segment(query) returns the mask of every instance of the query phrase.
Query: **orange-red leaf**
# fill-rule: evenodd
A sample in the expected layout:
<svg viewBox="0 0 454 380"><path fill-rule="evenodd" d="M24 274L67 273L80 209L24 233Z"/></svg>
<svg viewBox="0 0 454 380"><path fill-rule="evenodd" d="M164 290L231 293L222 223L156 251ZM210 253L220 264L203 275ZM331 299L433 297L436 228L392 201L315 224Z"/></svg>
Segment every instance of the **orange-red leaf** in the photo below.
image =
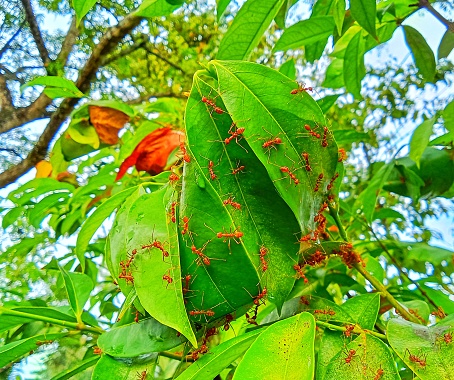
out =
<svg viewBox="0 0 454 380"><path fill-rule="evenodd" d="M118 133L129 120L129 116L118 110L112 108L96 106L89 106L90 122L95 128L99 138L103 142L110 145L116 144L118 141Z"/></svg>
<svg viewBox="0 0 454 380"><path fill-rule="evenodd" d="M156 130L146 136L136 147L130 156L126 158L120 167L116 180L121 179L129 167L135 166L138 171L145 171L152 175L160 174L165 169L170 153L178 147L180 142L184 141L184 135L182 131L173 130L169 127L165 127Z"/></svg>
<svg viewBox="0 0 454 380"><path fill-rule="evenodd" d="M37 171L36 172L36 178L46 178L51 176L52 172L52 165L50 162L43 160L42 160L35 165Z"/></svg>

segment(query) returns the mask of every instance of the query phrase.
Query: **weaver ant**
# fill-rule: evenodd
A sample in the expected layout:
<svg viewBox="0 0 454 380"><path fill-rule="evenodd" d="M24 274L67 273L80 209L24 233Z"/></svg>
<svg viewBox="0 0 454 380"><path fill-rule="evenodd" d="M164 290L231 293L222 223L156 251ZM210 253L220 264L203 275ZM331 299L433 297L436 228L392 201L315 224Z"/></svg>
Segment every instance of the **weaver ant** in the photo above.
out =
<svg viewBox="0 0 454 380"><path fill-rule="evenodd" d="M244 171L245 167L244 165L238 165L237 168L232 169L232 174L235 175L239 173Z"/></svg>
<svg viewBox="0 0 454 380"><path fill-rule="evenodd" d="M225 113L227 111L225 111L216 105L216 103L212 100L204 96L203 95L201 101L213 109L213 111L219 114Z"/></svg>
<svg viewBox="0 0 454 380"><path fill-rule="evenodd" d="M142 380L146 380L147 374L147 370L142 371L141 373L137 373L137 379Z"/></svg>
<svg viewBox="0 0 454 380"><path fill-rule="evenodd" d="M304 270L303 272L303 267L298 264L294 264L296 265L293 265L293 269L297 272L297 279L301 278L303 279L305 284L307 284L309 281L305 275Z"/></svg>
<svg viewBox="0 0 454 380"><path fill-rule="evenodd" d="M169 214L171 222L176 223L176 211L175 209L177 204L179 204L175 201L171 203Z"/></svg>
<svg viewBox="0 0 454 380"><path fill-rule="evenodd" d="M426 356L423 356L419 357L413 354L407 349L406 348L405 354L406 354L408 350L409 358L410 362L417 363L423 368L426 367L427 363Z"/></svg>
<svg viewBox="0 0 454 380"><path fill-rule="evenodd" d="M314 88L312 87L306 87L305 83L304 82L298 83L300 82L296 82L298 86L298 88L291 90L290 94L294 95L300 93L310 91L310 92L314 91Z"/></svg>
<svg viewBox="0 0 454 380"><path fill-rule="evenodd" d="M347 357L345 358L345 362L346 364L350 364L352 360L352 359L356 354L356 350L352 349L347 353Z"/></svg>
<svg viewBox="0 0 454 380"><path fill-rule="evenodd" d="M305 161L305 167L306 171L312 171L312 169L309 162L309 154L307 152L303 152L302 155L302 156Z"/></svg>
<svg viewBox="0 0 454 380"><path fill-rule="evenodd" d="M262 245L260 248L259 253L259 257L261 264L262 271L265 272L268 268L268 264L265 259L266 254L268 253L268 249L264 246Z"/></svg>
<svg viewBox="0 0 454 380"><path fill-rule="evenodd" d="M317 192L319 189L322 181L324 177L324 174L322 173L320 173L316 181L315 187L314 188L314 192Z"/></svg>
<svg viewBox="0 0 454 380"><path fill-rule="evenodd" d="M237 210L240 210L241 208L241 204L237 203L239 202L234 202L234 198L230 197L228 199L223 201L223 203L225 206L230 205Z"/></svg>
<svg viewBox="0 0 454 380"><path fill-rule="evenodd" d="M185 144L186 143L182 142L180 144L180 149L183 155L183 160L187 163L188 163L192 160L191 159L186 149Z"/></svg>

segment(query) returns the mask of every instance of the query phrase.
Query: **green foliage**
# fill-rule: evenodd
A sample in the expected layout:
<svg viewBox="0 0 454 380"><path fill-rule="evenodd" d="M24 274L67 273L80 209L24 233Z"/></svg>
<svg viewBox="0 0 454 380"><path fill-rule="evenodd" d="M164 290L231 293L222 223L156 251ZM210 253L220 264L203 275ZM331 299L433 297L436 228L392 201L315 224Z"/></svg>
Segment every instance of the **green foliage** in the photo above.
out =
<svg viewBox="0 0 454 380"><path fill-rule="evenodd" d="M452 33L446 32L438 48L438 67L431 49L418 30L406 24L402 27L416 67L389 64L383 69L367 67L364 55L390 40L395 30L417 10L410 0L386 1L354 0L347 11L345 0L319 0L309 16L295 12L300 4L293 0L247 0L239 9L236 2L217 0L216 14L204 1L145 0L138 7L132 2L72 1L79 28L78 51L68 64L52 61L60 76L48 76L16 65L41 62L38 55L26 57L16 45L13 66L1 71L23 101L33 102L41 91L52 99L88 97L71 114L66 128L51 149L47 170L38 170L37 177L9 192L0 208L5 239L0 270L0 366L3 372L35 351L51 360L41 378L143 379L156 378L198 379L408 379L448 379L452 371L454 325L452 295L453 251L433 245L429 219L449 211L454 193L453 133L454 101L450 98L427 99L424 84L450 85ZM166 157L168 170L151 177L138 166L116 182L116 170L151 132L163 127L181 130L180 149ZM97 77L85 95L74 85L74 67L83 65L111 23L110 15L144 18L139 25L107 55L99 58ZM105 143L89 107L104 107L129 120L119 134L119 143ZM5 10L4 30L11 36L22 23L19 12ZM69 7L54 1L40 1L41 10L69 14ZM59 100L47 107L55 119L61 111ZM47 44L60 45L65 35L57 33ZM162 159L159 147L146 159ZM59 368L57 354L66 353ZM402 140L395 130L412 138Z"/></svg>

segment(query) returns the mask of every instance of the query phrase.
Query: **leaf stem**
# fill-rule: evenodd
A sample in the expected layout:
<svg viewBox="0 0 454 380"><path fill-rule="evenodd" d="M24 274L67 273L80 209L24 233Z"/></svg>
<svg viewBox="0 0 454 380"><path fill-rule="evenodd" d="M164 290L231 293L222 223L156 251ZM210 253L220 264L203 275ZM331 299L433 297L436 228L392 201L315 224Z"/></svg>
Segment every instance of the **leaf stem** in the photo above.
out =
<svg viewBox="0 0 454 380"><path fill-rule="evenodd" d="M75 329L81 331L85 331L90 332L96 334L100 334L104 333L104 330L98 327L93 327L85 325L84 323L70 322L44 316L28 313L10 309L0 306L0 315L4 314L5 315L17 316L19 317L36 320L45 322L70 328Z"/></svg>
<svg viewBox="0 0 454 380"><path fill-rule="evenodd" d="M341 236L344 241L348 241L348 238L345 230L340 220L337 209L336 209L331 205L329 203L329 212L335 221L336 224L339 230L339 232Z"/></svg>
<svg viewBox="0 0 454 380"><path fill-rule="evenodd" d="M327 322L316 320L316 324L332 330L342 331L343 332L347 331L347 328L343 326L339 326L331 324ZM358 328L355 325L355 329L351 332L356 333L364 332L366 333L374 336L383 340L387 340L387 339L386 335L370 330Z"/></svg>
<svg viewBox="0 0 454 380"><path fill-rule="evenodd" d="M172 359L180 361L190 362L194 362L194 360L189 356L183 356L172 353L171 352L163 351L164 352L159 352L159 355Z"/></svg>

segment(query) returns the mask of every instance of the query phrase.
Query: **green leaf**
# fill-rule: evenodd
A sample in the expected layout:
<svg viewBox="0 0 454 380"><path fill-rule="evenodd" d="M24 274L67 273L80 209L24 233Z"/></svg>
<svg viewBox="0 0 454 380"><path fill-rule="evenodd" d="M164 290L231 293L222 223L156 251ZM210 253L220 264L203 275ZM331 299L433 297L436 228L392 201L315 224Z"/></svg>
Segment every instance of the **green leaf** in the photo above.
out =
<svg viewBox="0 0 454 380"><path fill-rule="evenodd" d="M193 152L194 159L202 169L205 183L212 182L215 190L215 201L225 219L222 221L220 216L215 217L213 206L209 206L214 219L218 219L217 227L204 217L197 217L196 210L203 210L206 206L196 206L191 204L184 213L191 213L194 206L194 215L190 221L205 230L204 238L200 232L200 245L213 238L213 232L205 227L204 223L217 231L233 229L237 226L241 226L241 230L244 234L242 241L246 252L238 252L247 263L244 267L245 273L236 271L235 275L246 277L246 269L256 271L263 277L261 283L268 291L268 299L280 308L294 284L295 272L292 267L297 261L294 233L299 228L298 223L291 210L282 199L276 196L275 187L262 163L255 155L248 153L251 149L246 141L233 141L228 144L218 142L214 147L212 141L224 141L229 135L233 120L229 117L219 118L212 118L201 98L204 94L213 93L214 89L210 87L198 77L196 77L185 115L188 144ZM221 175L213 182L206 168L208 163L207 157L216 163L215 171L219 173L231 173L238 165L245 166L244 173ZM204 203L204 195L194 183L191 187L188 183L186 194L192 193L195 202L198 195ZM265 273L259 259L259 253L262 246L268 250L264 258L268 267ZM241 206L240 211L223 203L232 195ZM229 255L228 246L221 242L215 250ZM249 131L249 119L238 123L238 128L243 126ZM272 214L275 225L271 231L269 224L268 212ZM246 304L251 297L246 292L242 295ZM251 294L256 292L257 287L247 288ZM205 126L203 133L199 129L200 124ZM226 108L219 99L219 107ZM232 262L232 268L233 272L237 266ZM217 245L212 242L207 249ZM251 274L251 279L257 275ZM192 245L188 240L187 245Z"/></svg>
<svg viewBox="0 0 454 380"><path fill-rule="evenodd" d="M100 358L99 356L95 356L91 357L88 357L90 358L78 362L75 366L60 373L51 378L51 380L66 380L71 378L77 374L82 372L88 368L92 367L93 366L97 363Z"/></svg>
<svg viewBox="0 0 454 380"><path fill-rule="evenodd" d="M430 316L430 310L429 306L425 301L419 300L413 300L409 301L402 302L402 303L409 311L412 314L416 316L420 319L423 324L427 324L429 320Z"/></svg>
<svg viewBox="0 0 454 380"><path fill-rule="evenodd" d="M454 323L447 325L437 325L429 327L416 324L410 322L399 318L393 318L388 322L387 329L387 335L390 345L397 354L416 375L422 380L445 379L451 379L454 372L454 351L452 348L452 343L446 343L442 336L449 331L454 329ZM411 357L424 360L426 365L422 365L416 361L411 359Z"/></svg>
<svg viewBox="0 0 454 380"><path fill-rule="evenodd" d="M77 25L78 27L82 19L90 10L96 3L96 0L72 0L72 5L75 11L77 20Z"/></svg>
<svg viewBox="0 0 454 380"><path fill-rule="evenodd" d="M350 8L351 16L357 21L359 25L375 38L376 38L376 8L377 8L375 0L350 0Z"/></svg>
<svg viewBox="0 0 454 380"><path fill-rule="evenodd" d="M429 142L428 146L450 146L454 144L454 132L450 132L435 138Z"/></svg>
<svg viewBox="0 0 454 380"><path fill-rule="evenodd" d="M370 294L358 295L347 300L342 306L354 319L354 321L360 325L363 329L367 329L372 330L374 327L377 318L380 305L380 297L378 293L368 293Z"/></svg>
<svg viewBox="0 0 454 380"><path fill-rule="evenodd" d="M362 98L361 93L361 82L366 73L364 61L365 47L365 40L362 35L362 31L358 31L350 41L345 52L344 61L344 80L347 91L353 94L355 98L360 99Z"/></svg>
<svg viewBox="0 0 454 380"><path fill-rule="evenodd" d="M56 340L66 336L68 333L55 333L53 334L49 334L37 335L29 338L16 341L7 344L0 347L0 367L4 367L9 364L12 364L31 351L35 351L41 343L47 341Z"/></svg>
<svg viewBox="0 0 454 380"><path fill-rule="evenodd" d="M197 343L185 309L183 297L179 253L179 247L177 236L176 224L168 222L168 218L165 206L168 200L165 196L166 189L162 189L150 194L145 194L136 200L130 209L127 222L123 227L128 238L126 251L131 253L134 248L139 252L135 255L131 271L134 278L134 286L141 304L150 315L164 325L169 326L181 332L195 347ZM167 251L167 257L157 247L141 248L146 245L150 245L152 241L160 241ZM173 280L169 283L162 278L167 274Z"/></svg>
<svg viewBox="0 0 454 380"><path fill-rule="evenodd" d="M137 187L133 187L122 191L111 197L99 206L96 209L84 222L78 235L75 252L81 264L83 270L84 270L85 264L84 256L90 240L106 218L110 216L116 208L118 208L133 192L137 190Z"/></svg>
<svg viewBox="0 0 454 380"><path fill-rule="evenodd" d="M421 243L407 243L403 244L405 248L411 247L407 251L408 259L419 261L424 263L429 262L436 266L441 265L443 261L450 261L454 255L453 251L446 249L429 245L430 244L419 242Z"/></svg>
<svg viewBox="0 0 454 380"><path fill-rule="evenodd" d="M324 51L329 37L327 38L319 41L308 45L304 47L305 53L305 57L306 61L310 63L314 63L315 61L320 59L323 54Z"/></svg>
<svg viewBox="0 0 454 380"><path fill-rule="evenodd" d="M334 0L333 3L333 7L332 14L339 36L343 35L342 34L342 30L346 9L346 1L344 0Z"/></svg>
<svg viewBox="0 0 454 380"><path fill-rule="evenodd" d="M286 0L279 11L275 18L275 22L279 28L284 29L285 29L287 16L289 9L299 0Z"/></svg>
<svg viewBox="0 0 454 380"><path fill-rule="evenodd" d="M454 100L453 100L449 103L448 103L443 111L444 127L449 131L454 134Z"/></svg>
<svg viewBox="0 0 454 380"><path fill-rule="evenodd" d="M49 195L45 196L42 200L35 204L33 208L29 211L28 216L29 222L36 228L40 228L41 224L47 215L51 213L57 209L59 205L63 205L68 199L70 195L69 193L56 193Z"/></svg>
<svg viewBox="0 0 454 380"><path fill-rule="evenodd" d="M246 120L244 136L253 151L265 167L276 188L281 196L290 207L300 224L303 235L312 232L315 228L313 220L323 202L326 187L335 173L338 156L338 149L329 129L325 129L325 119L320 109L312 97L305 92L293 95L291 91L295 90L296 84L274 70L253 63L225 61L214 61L210 64L217 70L220 94L233 120ZM301 161L303 152L309 153L311 170L307 170L303 167L298 168L297 163ZM281 144L273 149L263 148L264 142L276 137L281 138ZM293 169L292 174L299 180L297 185L284 173L279 169L284 165ZM308 134L305 125L320 133L320 139ZM322 146L322 136L326 132L326 147ZM317 192L315 184L322 173ZM268 91L273 87L273 97ZM270 158L274 164L270 164Z"/></svg>
<svg viewBox="0 0 454 380"><path fill-rule="evenodd" d="M366 264L366 270L373 276L378 280L382 283L385 277L385 271L377 259L369 255L363 255L363 259L365 260ZM391 210L389 211L393 211L395 210Z"/></svg>
<svg viewBox="0 0 454 380"><path fill-rule="evenodd" d="M344 338L341 333L332 331L326 329L323 334L318 353L316 372L317 374L317 380L322 380L326 379L326 374L327 368L330 363L335 356L345 347L345 342Z"/></svg>
<svg viewBox="0 0 454 380"><path fill-rule="evenodd" d="M326 40L333 32L335 25L334 20L332 16L316 16L309 19L298 22L285 30L281 37L277 42L273 50L274 52L279 51L286 51L286 50L299 48L319 41Z"/></svg>
<svg viewBox="0 0 454 380"><path fill-rule="evenodd" d="M93 126L89 125L87 121L83 121L79 122L76 121L71 123L68 127L67 132L73 140L80 144L87 144L94 148L94 149L98 149L100 145L100 141L96 130Z"/></svg>
<svg viewBox="0 0 454 380"><path fill-rule="evenodd" d="M2 226L3 229L5 229L11 225L18 220L18 219L24 212L24 208L22 207L15 207L11 209L7 212L7 213L3 215Z"/></svg>
<svg viewBox="0 0 454 380"><path fill-rule="evenodd" d="M41 85L50 88L54 88L58 89L62 91L61 93L67 95L64 97L74 97L79 98L85 96L76 86L73 82L67 79L61 77L51 76L41 76L43 77L38 77L24 84L19 88L22 93L24 89L31 86Z"/></svg>
<svg viewBox="0 0 454 380"><path fill-rule="evenodd" d="M315 331L315 319L310 313L301 313L290 318L277 322L270 326L258 337L245 354L235 372L233 379L270 379L274 378L285 379L305 379L312 380L314 375L315 363L314 347Z"/></svg>
<svg viewBox="0 0 454 380"><path fill-rule="evenodd" d="M217 8L216 9L217 20L219 23L219 21L227 8L231 1L232 0L216 0L216 4Z"/></svg>
<svg viewBox="0 0 454 380"><path fill-rule="evenodd" d="M116 360L107 355L102 355L92 373L91 380L139 380L139 376L145 372L147 374L146 379L150 378L153 374L158 356L157 354L154 354L146 356L146 361L142 360L132 361L134 362L128 361Z"/></svg>
<svg viewBox="0 0 454 380"><path fill-rule="evenodd" d="M415 29L412 27L407 25L403 25L404 32L406 42L413 56L416 66L423 77L427 82L433 83L435 79L436 68L436 64L434 55L430 47L423 36Z"/></svg>
<svg viewBox="0 0 454 380"><path fill-rule="evenodd" d="M218 59L240 60L247 59L254 48L255 48L272 21L276 16L286 0L248 0L243 5L235 17L227 32L222 39L217 56Z"/></svg>
<svg viewBox="0 0 454 380"><path fill-rule="evenodd" d="M83 308L90 296L91 291L94 289L94 285L90 277L84 274L80 273L67 272L63 267L59 266L62 276L64 280L65 286L70 304L77 318L78 322L81 322L81 317L83 312Z"/></svg>
<svg viewBox="0 0 454 380"><path fill-rule="evenodd" d="M153 17L160 17L169 15L182 6L181 2L175 3L177 4L172 4L165 0L144 0L139 7L133 14L137 16L150 18Z"/></svg>
<svg viewBox="0 0 454 380"><path fill-rule="evenodd" d="M55 179L51 178L38 178L30 181L26 183L17 189L8 194L8 199L17 204L22 205L29 203L31 199L37 198L42 195L52 192L66 194L74 190L74 185L64 182L60 182Z"/></svg>
<svg viewBox="0 0 454 380"><path fill-rule="evenodd" d="M379 370L383 370L383 375L380 379L401 380L395 365L393 356L388 346L379 339L369 334L363 334L350 343L345 347L344 343L341 350L332 358L326 369L326 373L323 379L350 380L355 379L374 379L377 375ZM351 350L355 351L349 363L346 360Z"/></svg>
<svg viewBox="0 0 454 380"><path fill-rule="evenodd" d="M438 58L439 60L445 58L447 58L454 48L454 34L451 30L447 29L443 36L438 49Z"/></svg>
<svg viewBox="0 0 454 380"><path fill-rule="evenodd" d="M344 59L334 58L328 67L326 71L325 79L323 83L323 87L335 89L344 87L343 71L344 63Z"/></svg>
<svg viewBox="0 0 454 380"><path fill-rule="evenodd" d="M371 142L371 137L368 133L360 132L355 131L357 130L347 129L345 129L340 130L336 130L334 131L334 135L335 139L339 145L346 144L348 144L356 142Z"/></svg>
<svg viewBox="0 0 454 380"><path fill-rule="evenodd" d="M258 329L235 337L224 342L210 350L208 354L203 356L194 363L179 376L178 375L177 380L211 380L217 376L220 372L236 360L239 356L243 355L250 346L265 329Z"/></svg>
<svg viewBox="0 0 454 380"><path fill-rule="evenodd" d="M279 71L280 72L284 75L288 77L289 79L296 80L296 71L295 62L293 58L285 62L280 66Z"/></svg>
<svg viewBox="0 0 454 380"><path fill-rule="evenodd" d="M410 149L409 156L416 164L419 169L420 166L420 160L424 151L427 147L431 136L433 132L433 128L436 118L434 117L423 122L416 128L412 135L410 142Z"/></svg>
<svg viewBox="0 0 454 380"><path fill-rule="evenodd" d="M182 336L178 336L175 330L158 322L152 318L148 318L136 323L127 324L119 327L115 327L107 332L101 335L98 339L97 345L101 348L104 353L114 357L123 358L130 358L155 352L165 351L174 348L187 340Z"/></svg>
<svg viewBox="0 0 454 380"><path fill-rule="evenodd" d="M338 94L334 95L327 95L324 97L317 100L317 103L324 114L326 114L336 102L340 95L341 94ZM339 143L339 141L337 137L336 136L336 132L338 132L339 131L334 131L335 140Z"/></svg>

